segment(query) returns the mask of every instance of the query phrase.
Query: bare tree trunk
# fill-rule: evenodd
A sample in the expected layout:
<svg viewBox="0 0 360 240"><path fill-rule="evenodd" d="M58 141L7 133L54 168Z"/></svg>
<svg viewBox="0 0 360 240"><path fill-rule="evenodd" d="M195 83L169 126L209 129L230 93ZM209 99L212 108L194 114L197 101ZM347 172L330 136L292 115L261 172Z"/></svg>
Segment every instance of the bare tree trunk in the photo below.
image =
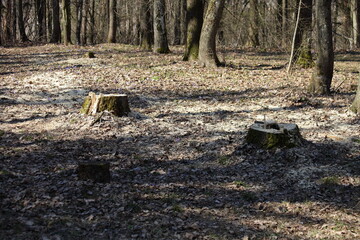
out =
<svg viewBox="0 0 360 240"><path fill-rule="evenodd" d="M60 15L59 0L52 0L53 17L52 18L52 27L53 29L51 38L50 42L52 43L56 43L60 42L61 38L61 34L60 19Z"/></svg>
<svg viewBox="0 0 360 240"><path fill-rule="evenodd" d="M86 45L87 41L87 25L89 4L88 0L84 0L84 3L82 16L83 16L81 28L82 35L81 36L81 45Z"/></svg>
<svg viewBox="0 0 360 240"><path fill-rule="evenodd" d="M187 0L187 22L186 20L187 28L187 38L183 60L185 61L192 60L196 60L198 59L199 49L199 44L202 26L203 24L203 16L204 8L203 1L201 0Z"/></svg>
<svg viewBox="0 0 360 240"><path fill-rule="evenodd" d="M252 47L257 47L260 45L259 42L259 17L258 4L256 0L250 0L250 16L249 39L249 45Z"/></svg>
<svg viewBox="0 0 360 240"><path fill-rule="evenodd" d="M220 62L216 54L216 36L217 30L219 26L222 14L224 7L225 0L210 0L208 4L207 10L205 16L200 38L199 55L199 63L204 66L211 67L219 66Z"/></svg>
<svg viewBox="0 0 360 240"><path fill-rule="evenodd" d="M70 0L62 0L62 24L63 30L62 28L63 39L63 43L66 45L71 44L71 19L70 4Z"/></svg>
<svg viewBox="0 0 360 240"><path fill-rule="evenodd" d="M46 13L46 6L45 1L40 0L36 0L37 19L38 25L38 36L40 41L45 41L46 39L46 33L45 35L46 27L45 15Z"/></svg>
<svg viewBox="0 0 360 240"><path fill-rule="evenodd" d="M165 19L165 0L154 0L154 47L153 51L157 53L169 53L170 51L168 46L167 33Z"/></svg>
<svg viewBox="0 0 360 240"><path fill-rule="evenodd" d="M151 16L150 1L148 0L141 0L140 13L140 47L145 50L151 50L152 39L151 28L151 24L152 24L151 20Z"/></svg>
<svg viewBox="0 0 360 240"><path fill-rule="evenodd" d="M109 28L107 42L110 43L115 43L116 41L116 32L117 28L116 15L116 0L110 0L109 7Z"/></svg>
<svg viewBox="0 0 360 240"><path fill-rule="evenodd" d="M77 19L76 26L76 41L79 46L81 43L81 31L83 16L82 17L83 11L83 0L77 0L76 7L76 15Z"/></svg>
<svg viewBox="0 0 360 240"><path fill-rule="evenodd" d="M174 34L173 45L179 45L181 41L181 17L180 19L181 14L181 10L182 6L181 7L182 1L180 0L179 1L175 1L175 5L174 20Z"/></svg>
<svg viewBox="0 0 360 240"><path fill-rule="evenodd" d="M360 19L359 15L360 11L359 9L360 5L359 0L350 0L350 9L351 13L352 29L352 48L356 48L360 47Z"/></svg>
<svg viewBox="0 0 360 240"><path fill-rule="evenodd" d="M20 36L20 40L23 42L28 42L29 40L26 34L25 29L24 21L23 16L23 2L22 0L18 0L17 2L18 12L18 24Z"/></svg>
<svg viewBox="0 0 360 240"><path fill-rule="evenodd" d="M288 14L287 5L288 7L287 1L289 0L282 0L282 46L285 47L286 47L287 43L287 24Z"/></svg>
<svg viewBox="0 0 360 240"><path fill-rule="evenodd" d="M138 6L139 5L135 4L132 10L132 32L131 37L132 41L131 43L135 45L138 45L139 43L139 33L140 35L139 27L140 29L138 10Z"/></svg>
<svg viewBox="0 0 360 240"><path fill-rule="evenodd" d="M5 38L7 43L10 42L12 42L15 38L12 31L13 31L12 25L13 27L12 17L13 15L11 10L12 8L12 0L8 0L6 3L6 10L5 27Z"/></svg>
<svg viewBox="0 0 360 240"><path fill-rule="evenodd" d="M315 4L316 18L316 38L315 36L316 48L318 57L312 78L311 79L309 87L309 92L317 94L329 94L333 75L334 61L334 57L332 37L331 9L331 0L316 0Z"/></svg>
<svg viewBox="0 0 360 240"><path fill-rule="evenodd" d="M2 0L0 0L0 28L1 26L0 31L0 47L2 44L2 37L3 33L2 28Z"/></svg>
<svg viewBox="0 0 360 240"><path fill-rule="evenodd" d="M95 0L90 0L91 2L90 19L90 32L89 39L91 44L95 44Z"/></svg>
<svg viewBox="0 0 360 240"><path fill-rule="evenodd" d="M187 0L181 0L181 16L180 14L181 22L181 26L180 24L181 30L181 43L179 44L186 44L187 34Z"/></svg>

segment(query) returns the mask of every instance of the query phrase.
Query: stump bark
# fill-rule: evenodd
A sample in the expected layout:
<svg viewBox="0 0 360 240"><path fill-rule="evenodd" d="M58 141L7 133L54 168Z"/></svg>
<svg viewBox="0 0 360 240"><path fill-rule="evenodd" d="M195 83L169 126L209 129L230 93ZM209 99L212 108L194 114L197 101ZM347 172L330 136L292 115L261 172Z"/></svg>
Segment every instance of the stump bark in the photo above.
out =
<svg viewBox="0 0 360 240"><path fill-rule="evenodd" d="M77 171L78 171L78 175L79 179L84 180L93 180L94 182L105 183L109 183L110 181L110 165L109 163L101 162L81 162L83 163L79 163Z"/></svg>
<svg viewBox="0 0 360 240"><path fill-rule="evenodd" d="M295 124L282 123L278 123L272 121L268 122L256 122L252 125L251 125L246 137L246 142L254 144L262 148L268 149L277 148L289 148L301 145L303 143L303 139L301 136L298 126Z"/></svg>
<svg viewBox="0 0 360 240"><path fill-rule="evenodd" d="M85 99L81 109L80 112L84 114L93 115L100 112L107 111L111 112L112 113L116 116L126 116L131 112L129 106L128 99L127 95L123 94L108 94L104 95L102 94L98 95L94 94L96 93L90 92L88 96Z"/></svg>

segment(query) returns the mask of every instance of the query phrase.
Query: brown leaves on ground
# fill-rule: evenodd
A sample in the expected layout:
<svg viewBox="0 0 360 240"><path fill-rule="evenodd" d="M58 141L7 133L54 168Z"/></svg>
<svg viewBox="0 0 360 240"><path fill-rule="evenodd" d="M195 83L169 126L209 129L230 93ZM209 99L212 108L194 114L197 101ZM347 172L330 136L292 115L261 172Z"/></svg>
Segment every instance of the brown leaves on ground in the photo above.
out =
<svg viewBox="0 0 360 240"><path fill-rule="evenodd" d="M9 239L260 239L359 239L360 133L359 119L347 109L356 93L350 87L357 81L360 53L342 53L337 55L333 85L334 93L329 96L310 96L305 90L312 71L297 69L289 76L283 67L287 61L287 55L278 53L256 53L223 49L221 56L227 60L225 67L210 69L200 67L195 63L181 61L181 48L166 56L140 51L136 47L113 44L82 48L53 45L23 48L2 48L0 62L0 212L0 239ZM247 128L256 120L265 119L298 124L307 143L299 148L264 151L244 143ZM128 93L132 115L119 119L106 112L96 123L97 116L86 116L79 114L81 103L89 91L100 93ZM78 180L76 172L77 163L86 160L111 162L112 182L107 184ZM91 59L83 57L87 51L94 51L97 58Z"/></svg>

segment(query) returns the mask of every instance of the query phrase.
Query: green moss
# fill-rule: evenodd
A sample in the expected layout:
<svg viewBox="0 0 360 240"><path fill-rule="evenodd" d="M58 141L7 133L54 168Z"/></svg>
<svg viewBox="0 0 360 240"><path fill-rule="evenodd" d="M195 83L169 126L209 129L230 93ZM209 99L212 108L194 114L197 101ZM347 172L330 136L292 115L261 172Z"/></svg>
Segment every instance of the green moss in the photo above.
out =
<svg viewBox="0 0 360 240"><path fill-rule="evenodd" d="M296 64L302 67L303 68L310 68L315 66L315 62L313 60L311 52L309 48L307 47L302 47L299 56L296 62Z"/></svg>
<svg viewBox="0 0 360 240"><path fill-rule="evenodd" d="M170 50L167 48L157 48L156 51L156 53L167 54L165 53L170 53Z"/></svg>
<svg viewBox="0 0 360 240"><path fill-rule="evenodd" d="M339 177L335 176L328 176L330 177L325 177L321 179L320 178L320 183L324 185L338 185L341 181Z"/></svg>
<svg viewBox="0 0 360 240"><path fill-rule="evenodd" d="M85 99L83 105L82 103L82 108L80 109L80 113L83 114L88 114L89 112L89 111L91 104L91 97L89 96L88 95Z"/></svg>
<svg viewBox="0 0 360 240"><path fill-rule="evenodd" d="M5 131L1 130L0 131L0 137L1 137L5 135Z"/></svg>
<svg viewBox="0 0 360 240"><path fill-rule="evenodd" d="M88 52L84 55L84 57L89 58L95 58L95 56L94 52L90 52L92 51Z"/></svg>

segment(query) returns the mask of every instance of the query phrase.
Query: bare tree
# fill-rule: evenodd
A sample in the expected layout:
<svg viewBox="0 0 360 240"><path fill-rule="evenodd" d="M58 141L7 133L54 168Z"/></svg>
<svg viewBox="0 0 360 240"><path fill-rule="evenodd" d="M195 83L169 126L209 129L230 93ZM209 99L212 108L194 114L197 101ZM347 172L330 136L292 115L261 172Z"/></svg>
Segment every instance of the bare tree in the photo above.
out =
<svg viewBox="0 0 360 240"><path fill-rule="evenodd" d="M140 13L140 47L145 50L151 50L152 40L151 27L152 23L151 20L151 16L150 1L148 0L141 0Z"/></svg>
<svg viewBox="0 0 360 240"><path fill-rule="evenodd" d="M116 32L117 28L116 13L116 0L110 0L109 5L109 28L107 42L111 43L115 43L116 41Z"/></svg>
<svg viewBox="0 0 360 240"><path fill-rule="evenodd" d="M260 45L259 40L259 27L258 4L257 0L250 0L249 21L250 21L249 32L249 45L252 47L257 47Z"/></svg>
<svg viewBox="0 0 360 240"><path fill-rule="evenodd" d="M81 43L81 31L83 16L82 17L83 11L83 0L77 0L76 5L76 19L77 17L76 26L76 42L79 46Z"/></svg>
<svg viewBox="0 0 360 240"><path fill-rule="evenodd" d="M165 0L154 0L154 46L153 51L157 53L169 53L170 51L168 46L167 33L165 19Z"/></svg>
<svg viewBox="0 0 360 240"><path fill-rule="evenodd" d="M26 34L25 29L23 14L23 2L22 0L18 0L17 2L18 6L17 5L18 11L18 25L19 29L20 39L22 42L28 42L29 40Z"/></svg>
<svg viewBox="0 0 360 240"><path fill-rule="evenodd" d="M216 53L216 34L219 26L223 11L224 7L225 0L210 0L208 4L207 10L205 16L200 38L199 55L199 63L204 66L214 67L219 65L220 63Z"/></svg>
<svg viewBox="0 0 360 240"><path fill-rule="evenodd" d="M60 15L59 0L52 0L52 8L53 12L52 21L52 33L50 41L52 43L56 43L60 42L61 38L61 34L60 19Z"/></svg>
<svg viewBox="0 0 360 240"><path fill-rule="evenodd" d="M352 20L352 48L356 48L360 47L360 5L360 0L350 0L351 22Z"/></svg>
<svg viewBox="0 0 360 240"><path fill-rule="evenodd" d="M334 61L333 43L332 34L331 9L331 0L316 0L315 5L316 19L315 17L316 25L316 35L315 40L316 44L317 58L316 64L313 75L310 82L309 89L310 93L321 94L329 94L333 75Z"/></svg>
<svg viewBox="0 0 360 240"><path fill-rule="evenodd" d="M183 59L185 61L192 60L196 60L198 59L199 49L199 44L202 26L203 24L203 13L204 9L203 0L187 0L187 17L186 21L187 29L187 37L184 56Z"/></svg>
<svg viewBox="0 0 360 240"><path fill-rule="evenodd" d="M70 4L70 0L62 0L62 7L61 5L62 11L62 27L63 43L66 45L71 44L71 19Z"/></svg>

